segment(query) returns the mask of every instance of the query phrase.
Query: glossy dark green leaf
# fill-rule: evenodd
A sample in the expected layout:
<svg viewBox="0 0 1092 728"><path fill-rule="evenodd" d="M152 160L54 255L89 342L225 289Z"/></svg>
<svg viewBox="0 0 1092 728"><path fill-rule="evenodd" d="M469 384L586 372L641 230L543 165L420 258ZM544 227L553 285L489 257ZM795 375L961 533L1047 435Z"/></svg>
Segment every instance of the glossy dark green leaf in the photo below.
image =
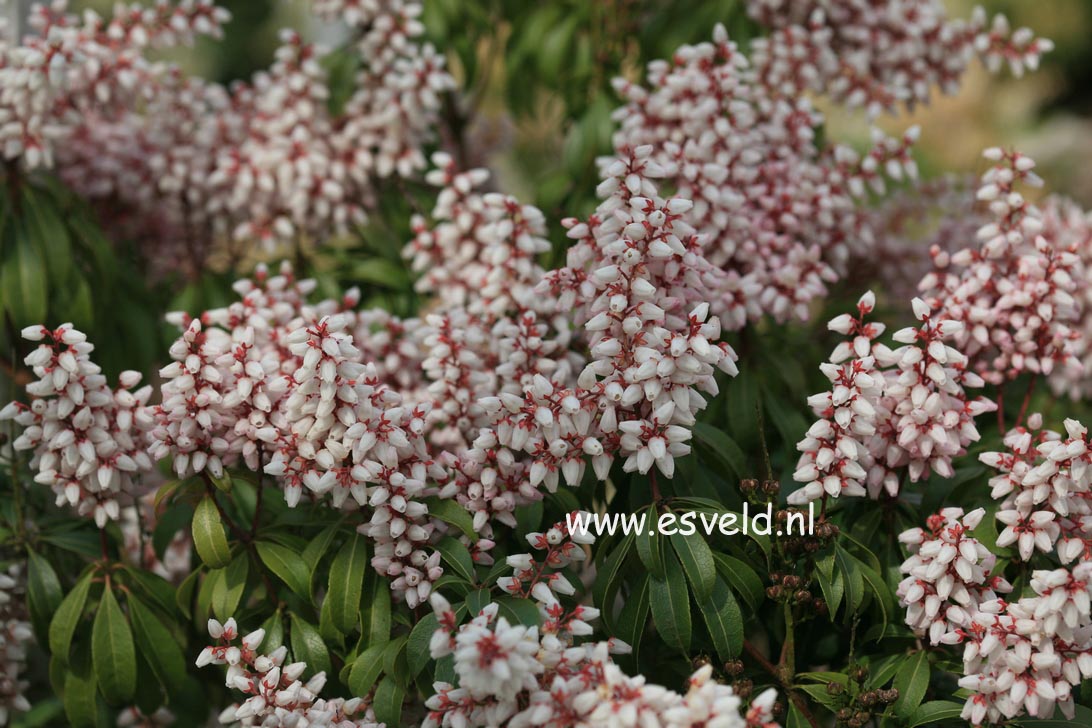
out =
<svg viewBox="0 0 1092 728"><path fill-rule="evenodd" d="M761 579L753 568L741 560L726 554L713 553L718 575L743 599L752 612L757 612L765 598L763 583Z"/></svg>
<svg viewBox="0 0 1092 728"><path fill-rule="evenodd" d="M92 660L99 689L110 704L123 705L132 699L136 686L136 662L134 641L129 623L110 589L105 589L94 620L92 635Z"/></svg>
<svg viewBox="0 0 1092 728"><path fill-rule="evenodd" d="M369 572L361 618L363 639L368 646L386 643L390 639L391 623L391 598L388 583L386 577L380 577L373 572Z"/></svg>
<svg viewBox="0 0 1092 728"><path fill-rule="evenodd" d="M50 651L55 657L63 662L67 662L73 636L81 620L92 583L92 574L89 572L82 577L64 598L56 611L50 624L48 641Z"/></svg>
<svg viewBox="0 0 1092 728"><path fill-rule="evenodd" d="M622 539L611 551L597 571L596 579L593 585L593 598L596 605L601 611L600 619L609 632L614 632L614 599L622 583L623 569L633 547L635 539L632 533Z"/></svg>
<svg viewBox="0 0 1092 728"><path fill-rule="evenodd" d="M640 650L650 610L650 585L651 577L647 574L641 576L633 590L627 598L619 615L615 634L624 642L632 648L632 661L634 666L639 665Z"/></svg>
<svg viewBox="0 0 1092 728"><path fill-rule="evenodd" d="M353 663L348 682L348 686L353 695L367 695L375 684L382 672L383 664L382 657L386 645L372 645L358 655Z"/></svg>
<svg viewBox="0 0 1092 728"><path fill-rule="evenodd" d="M475 540L477 537L471 514L462 506L454 500L432 497L426 499L429 515L457 528L470 539Z"/></svg>
<svg viewBox="0 0 1092 728"><path fill-rule="evenodd" d="M859 562L841 547L836 545L834 555L836 568L843 578L848 614L856 614L860 608L864 598L864 579L858 566Z"/></svg>
<svg viewBox="0 0 1092 728"><path fill-rule="evenodd" d="M894 713L904 719L910 718L919 707L927 691L930 680L930 666L927 651L921 650L908 656L895 675L893 686L898 691L899 696L894 706Z"/></svg>
<svg viewBox="0 0 1092 728"><path fill-rule="evenodd" d="M362 591L368 565L368 551L367 540L355 531L337 553L330 567L326 600L329 604L330 617L334 626L343 633L348 633L356 627L359 616Z"/></svg>
<svg viewBox="0 0 1092 728"><path fill-rule="evenodd" d="M34 629L40 640L47 639L51 619L63 600L63 594L60 582L52 565L43 557L32 550L28 550L27 593L28 607Z"/></svg>
<svg viewBox="0 0 1092 728"><path fill-rule="evenodd" d="M907 728L915 728L932 725L947 720L959 720L964 705L953 701L936 700L923 703L914 711L907 723ZM1066 721L1065 725L1069 726L1074 725Z"/></svg>
<svg viewBox="0 0 1092 728"><path fill-rule="evenodd" d="M195 547L202 561L211 568L221 568L227 566L231 560L231 554L222 522L212 495L206 495L195 510L192 526L192 531Z"/></svg>
<svg viewBox="0 0 1092 728"><path fill-rule="evenodd" d="M279 610L269 616L262 625L261 628L265 630L265 635L261 644L258 650L259 654L270 654L284 644L284 628L282 615Z"/></svg>
<svg viewBox="0 0 1092 728"><path fill-rule="evenodd" d="M212 596L212 610L218 620L224 621L234 615L240 604L246 585L249 569L249 556L245 551L241 551L222 572L215 585Z"/></svg>
<svg viewBox="0 0 1092 728"><path fill-rule="evenodd" d="M164 689L170 694L178 690L186 679L186 660L180 647L167 627L152 610L137 599L130 597L127 601L137 646Z"/></svg>
<svg viewBox="0 0 1092 728"><path fill-rule="evenodd" d="M541 614L536 603L529 599L505 595L500 595L493 600L498 604L498 613L508 619L510 623L528 626L535 626L540 624L542 620Z"/></svg>
<svg viewBox="0 0 1092 728"><path fill-rule="evenodd" d="M254 545L263 564L298 596L305 600L309 600L310 592L310 574L306 564L300 554L287 547L267 541L258 541Z"/></svg>
<svg viewBox="0 0 1092 728"><path fill-rule="evenodd" d="M731 475L738 479L748 477L748 469L746 456L738 444L724 432L707 423L699 422L693 428L695 441L705 454L711 457L712 461L721 467L723 475ZM754 421L754 414L752 410L750 419Z"/></svg>
<svg viewBox="0 0 1092 728"><path fill-rule="evenodd" d="M407 663L410 679L414 678L420 673L431 658L429 650L429 645L433 635L439 627L439 621L435 613L429 613L415 624L409 635L406 648L407 652Z"/></svg>
<svg viewBox="0 0 1092 728"><path fill-rule="evenodd" d="M379 683L373 699L372 706L377 720L389 726L401 725L401 718L402 706L405 696L405 690L390 676L386 676Z"/></svg>
<svg viewBox="0 0 1092 728"><path fill-rule="evenodd" d="M452 536L446 536L435 547L439 551L443 560L452 570L456 574L472 584L476 583L473 560L466 546Z"/></svg>
<svg viewBox="0 0 1092 728"><path fill-rule="evenodd" d="M662 639L669 645L683 652L687 651L690 647L692 628L689 593L682 568L676 559L669 559L666 568L666 579L650 578L650 604L654 623Z"/></svg>
<svg viewBox="0 0 1092 728"><path fill-rule="evenodd" d="M722 579L716 578L709 599L697 602L715 648L721 660L725 661L736 658L742 650L744 634L742 613L731 590Z"/></svg>
<svg viewBox="0 0 1092 728"><path fill-rule="evenodd" d="M649 572L658 578L664 578L664 538L660 535L655 527L650 527L635 534L635 546L641 562ZM656 518L656 512L653 508L647 511L649 519Z"/></svg>
<svg viewBox="0 0 1092 728"><path fill-rule="evenodd" d="M716 567L712 552L704 538L699 532L685 537L680 533L674 533L669 538L673 549L694 592L697 601L701 602L707 600L712 592L713 586L716 579Z"/></svg>
<svg viewBox="0 0 1092 728"><path fill-rule="evenodd" d="M46 319L49 289L45 262L42 251L33 239L27 227L26 221L16 218L11 227L6 227L3 234L11 236L2 247L4 256L0 260L0 297L9 320L17 329L42 322Z"/></svg>
<svg viewBox="0 0 1092 728"><path fill-rule="evenodd" d="M305 674L308 677L319 672L331 673L332 669L329 653L325 643L318 629L313 625L292 613L290 620L290 644L294 661L304 661L309 665Z"/></svg>

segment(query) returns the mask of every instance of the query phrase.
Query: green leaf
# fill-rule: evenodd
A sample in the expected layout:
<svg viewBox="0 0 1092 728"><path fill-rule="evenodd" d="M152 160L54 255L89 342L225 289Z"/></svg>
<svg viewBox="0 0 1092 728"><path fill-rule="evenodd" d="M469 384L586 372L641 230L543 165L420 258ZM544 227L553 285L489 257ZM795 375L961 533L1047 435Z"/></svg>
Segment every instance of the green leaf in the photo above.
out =
<svg viewBox="0 0 1092 728"><path fill-rule="evenodd" d="M78 580L75 586L63 600L56 611L50 624L48 638L49 648L53 656L64 662L68 661L71 642L76 629L82 617L92 583L92 573L89 572Z"/></svg>
<svg viewBox="0 0 1092 728"><path fill-rule="evenodd" d="M669 561L665 579L650 578L650 604L654 623L660 635L667 644L683 652L689 649L692 630L689 595L686 584L686 579L680 566L677 561Z"/></svg>
<svg viewBox="0 0 1092 728"><path fill-rule="evenodd" d="M833 622L843 597L845 581L840 574L835 572L835 552L831 552L816 560L816 576L828 608L828 618Z"/></svg>
<svg viewBox="0 0 1092 728"><path fill-rule="evenodd" d="M309 677L319 672L332 673L332 668L329 653L319 630L314 626L293 613L290 618L291 630L290 643L294 661L305 661L309 665L305 674Z"/></svg>
<svg viewBox="0 0 1092 728"><path fill-rule="evenodd" d="M14 234L1 249L6 251L0 262L0 298L11 322L16 329L43 322L46 318L48 303L47 295L49 290L46 265L40 248L32 238L27 228L26 221L16 218L12 229Z"/></svg>
<svg viewBox="0 0 1092 728"><path fill-rule="evenodd" d="M510 623L531 626L539 625L541 621L541 615L535 602L529 599L515 597L507 595L501 595L494 600L498 605L499 614L506 617Z"/></svg>
<svg viewBox="0 0 1092 728"><path fill-rule="evenodd" d="M699 422L693 427L694 439L703 452L711 456L714 462L721 466L725 472L732 473L738 480L746 477L748 470L746 457L742 449L727 434L707 423ZM753 409L750 414L753 420Z"/></svg>
<svg viewBox="0 0 1092 728"><path fill-rule="evenodd" d="M663 539L655 528L651 528L646 531L635 534L635 543L637 552L641 562L649 571L653 575L658 578L664 578L665 574L664 567L664 548ZM647 510L651 516L655 516L655 510L651 508Z"/></svg>
<svg viewBox="0 0 1092 728"><path fill-rule="evenodd" d="M921 650L909 656L896 673L893 686L898 690L899 696L894 706L894 711L900 718L907 719L914 714L926 694L930 680L930 667L928 655L925 651Z"/></svg>
<svg viewBox="0 0 1092 728"><path fill-rule="evenodd" d="M433 635L439 627L439 620L435 613L429 613L414 626L409 635L407 643L407 663L410 679L415 678L427 664L431 658L429 649L429 645Z"/></svg>
<svg viewBox="0 0 1092 728"><path fill-rule="evenodd" d="M203 562L212 568L221 568L227 566L231 560L231 555L221 518L212 495L205 496L195 510L192 526L192 532L196 549Z"/></svg>
<svg viewBox="0 0 1092 728"><path fill-rule="evenodd" d="M382 672L383 664L382 657L386 645L372 645L359 654L353 663L347 685L354 696L367 696Z"/></svg>
<svg viewBox="0 0 1092 728"><path fill-rule="evenodd" d="M626 600L619 616L615 634L632 648L632 662L636 667L639 659L640 647L646 626L650 607L650 585L651 577L647 574L641 576L637 584Z"/></svg>
<svg viewBox="0 0 1092 728"><path fill-rule="evenodd" d="M858 561L858 568L867 587L875 595L875 602L880 609L882 614L881 630L885 630L892 615L897 611L897 604L895 596L888 585L875 570Z"/></svg>
<svg viewBox="0 0 1092 728"><path fill-rule="evenodd" d="M48 561L34 551L28 549L27 597L28 607L35 632L40 639L47 637L51 619L63 600L63 592L56 572Z"/></svg>
<svg viewBox="0 0 1092 728"><path fill-rule="evenodd" d="M132 699L136 686L136 657L132 633L129 625L111 589L105 589L94 622L92 634L92 659L99 688L108 702L112 704L125 704Z"/></svg>
<svg viewBox="0 0 1092 728"><path fill-rule="evenodd" d="M466 546L455 538L449 535L436 544L436 548L441 554L441 558L452 568L453 572L472 584L476 583L473 560Z"/></svg>
<svg viewBox="0 0 1092 728"><path fill-rule="evenodd" d="M686 537L676 532L669 537L673 548L678 557L686 576L692 587L697 601L707 600L711 594L716 577L716 568L712 552L704 538L699 532Z"/></svg>
<svg viewBox="0 0 1092 728"><path fill-rule="evenodd" d="M279 609L266 619L261 628L265 630L265 635L261 644L258 649L259 654L269 654L284 644L284 629L282 616Z"/></svg>
<svg viewBox="0 0 1092 728"><path fill-rule="evenodd" d="M186 678L186 660L178 644L169 630L152 611L137 599L130 597L127 601L138 648L161 684L168 694L174 694L182 685Z"/></svg>
<svg viewBox="0 0 1092 728"><path fill-rule="evenodd" d="M385 676L376 689L372 705L377 721L390 726L401 725L401 714L405 693L404 689L390 676Z"/></svg>
<svg viewBox="0 0 1092 728"><path fill-rule="evenodd" d="M387 580L372 571L368 575L365 603L362 612L362 637L368 646L386 643L390 639L391 621L391 598Z"/></svg>
<svg viewBox="0 0 1092 728"><path fill-rule="evenodd" d="M261 561L271 571L297 595L308 602L310 594L310 574L307 569L307 565L300 554L287 547L267 541L256 541L255 546Z"/></svg>
<svg viewBox="0 0 1092 728"><path fill-rule="evenodd" d="M922 726L931 725L946 720L954 720L959 719L963 708L962 704L952 701L937 700L921 704L913 713L906 728L915 728ZM1073 725L1067 721L1066 725Z"/></svg>
<svg viewBox="0 0 1092 728"><path fill-rule="evenodd" d="M479 589L468 594L465 601L468 612L471 618L478 616L484 608L490 604L492 600L489 590L485 589Z"/></svg>
<svg viewBox="0 0 1092 728"><path fill-rule="evenodd" d="M593 598L596 605L602 611L600 617L607 630L612 632L614 623L614 598L620 588L622 581L623 568L634 543L634 535L630 533L610 552L596 574L596 578L593 588Z"/></svg>
<svg viewBox="0 0 1092 728"><path fill-rule="evenodd" d="M744 635L742 614L733 594L723 580L716 578L709 599L697 602L719 657L724 661L734 659L742 650Z"/></svg>
<svg viewBox="0 0 1092 728"><path fill-rule="evenodd" d="M188 619L193 618L193 599L199 577L204 568L199 568L190 573L182 582L179 586L175 595L175 603L181 613Z"/></svg>
<svg viewBox="0 0 1092 728"><path fill-rule="evenodd" d="M862 574L858 566L860 562L855 559L840 546L836 546L834 555L836 567L843 577L847 606L847 614L851 615L857 613L864 599L864 582Z"/></svg>
<svg viewBox="0 0 1092 728"><path fill-rule="evenodd" d="M425 498L428 509L428 515L455 527L472 540L476 540L477 536L470 513L457 502L449 499L441 499L437 497Z"/></svg>
<svg viewBox="0 0 1092 728"><path fill-rule="evenodd" d="M98 711L95 675L89 665L81 669L68 672L64 682L64 691L63 698L66 716L72 728L92 728L97 725L97 717Z"/></svg>
<svg viewBox="0 0 1092 728"><path fill-rule="evenodd" d="M716 563L717 572L739 596L743 598L751 611L756 612L764 601L765 595L763 584L761 579L753 568L741 560L726 554L714 553L714 559Z"/></svg>
<svg viewBox="0 0 1092 728"><path fill-rule="evenodd" d="M338 552L330 566L329 583L326 599L330 606L330 615L334 626L343 633L348 633L356 627L359 616L362 591L368 563L368 548L366 539L355 531Z"/></svg>
<svg viewBox="0 0 1092 728"><path fill-rule="evenodd" d="M249 569L249 558L247 552L241 551L222 572L215 585L212 596L212 608L215 615L220 621L224 621L234 615L240 604L247 580Z"/></svg>
<svg viewBox="0 0 1092 728"><path fill-rule="evenodd" d="M307 544L302 554L304 560L312 573L317 569L319 563L328 550L336 535L343 526L340 521L325 528Z"/></svg>

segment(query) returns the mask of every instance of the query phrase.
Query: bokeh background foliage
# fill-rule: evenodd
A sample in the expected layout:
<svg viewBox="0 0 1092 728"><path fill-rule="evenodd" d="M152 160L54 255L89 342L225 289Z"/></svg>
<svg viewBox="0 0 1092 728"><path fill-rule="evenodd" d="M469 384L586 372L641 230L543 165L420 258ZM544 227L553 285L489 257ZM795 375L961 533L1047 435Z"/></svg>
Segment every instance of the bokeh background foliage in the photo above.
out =
<svg viewBox="0 0 1092 728"><path fill-rule="evenodd" d="M609 152L613 110L620 104L610 85L615 76L637 78L651 59L668 57L678 45L706 40L717 21L743 46L758 31L737 0L424 0L424 21L430 41L443 50L462 91L447 98L437 146L450 150L461 167L489 166L499 187L542 209L553 228L546 266L563 261L566 240L557 223L563 216L588 214L595 206L596 157ZM300 274L317 278L321 297L355 285L363 290L362 307L379 306L402 316L418 313L421 305L402 254L413 212L432 208L432 191L411 181L384 185L367 222L339 240L302 241L276 251L214 252L196 274L150 275L153 251L130 240L107 240L91 210L47 173L27 175L7 165L0 179L0 388L11 400L26 377L17 367L28 349L16 334L26 324L72 322L96 343L96 359L111 378L123 369L137 368L150 378L163 362L173 333L162 321L167 311L199 312L232 301L231 282L259 260L291 259ZM984 4L1053 39L1058 46L1031 80L1016 81L972 70L959 97L940 98L908 119L882 122L893 131L919 121L924 129L917 156L923 171L977 171L979 150L989 144L1015 145L1037 159L1043 176L1087 207L1092 205L1092 168L1079 162L1092 152L1092 4L1082 0L1053 0L1049 3L996 0ZM827 386L813 363L825 360L834 340L816 327L759 325L731 338L741 356L740 377L724 386L733 392L706 411L696 433L696 455L680 463L679 477L661 485L664 497L698 505L708 498L734 510L743 504L725 497L743 477L790 481L797 442L809 424L806 396ZM940 504L971 504L961 490L984 472L976 465L927 483L912 507L873 508L868 501L841 503L849 548L837 553L849 583L826 586L876 617L865 631L831 629L823 618L794 647L814 665L851 653L865 655L878 638L913 643L881 578L902 560L892 535L916 525ZM224 42L206 42L174 59L220 82L246 78L269 63L280 26L307 27L309 35L335 47L344 40L337 29L312 22L301 3L235 0L223 3L234 15ZM99 553L98 537L55 520L39 523L39 551L58 571ZM690 672L667 640L640 647L622 663L659 683L676 684ZM604 483L549 498L520 516L522 533L552 522L570 507L602 502ZM767 578L746 565L770 545L727 539L713 544L740 576L739 592L752 594ZM630 497L612 500L619 513L649 508L651 499L639 476L616 473L611 481ZM356 61L349 52L330 58L331 105L344 101ZM59 704L44 695L21 726L50 725L59 713ZM848 310L861 289L852 278L826 300L828 311ZM841 137L867 144L865 124L831 110ZM139 599L175 601L162 583L141 580L129 574ZM273 502L274 522L293 527L308 523L308 514ZM865 686L895 680L901 663L874 664ZM159 547L193 512L181 507L162 522ZM208 706L195 680L185 680L178 705ZM608 568L601 596L640 576ZM602 543L599 548L622 563L631 550L664 546ZM246 521L253 485L238 483L239 519ZM993 449L1000 437L996 427L987 421L979 450ZM37 603L44 614L57 609L52 581ZM1049 416L1059 404L1045 397L1031 405ZM8 523L27 504L3 502ZM824 683L812 695L820 703L833 701ZM877 320L898 320L901 311L877 311ZM1087 416L1084 405L1067 405L1069 417ZM39 639L48 644L48 626L35 619ZM618 620L635 625L639 615L624 610ZM952 14L966 13L965 3L952 2ZM777 556L788 563L798 555L786 552ZM49 498L32 490L28 498Z"/></svg>

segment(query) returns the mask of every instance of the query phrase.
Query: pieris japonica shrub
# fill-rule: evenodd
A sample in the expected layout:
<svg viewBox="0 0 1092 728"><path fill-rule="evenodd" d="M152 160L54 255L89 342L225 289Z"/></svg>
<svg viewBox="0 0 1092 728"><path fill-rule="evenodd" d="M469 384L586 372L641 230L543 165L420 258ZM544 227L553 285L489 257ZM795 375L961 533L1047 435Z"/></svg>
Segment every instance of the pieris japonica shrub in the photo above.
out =
<svg viewBox="0 0 1092 728"><path fill-rule="evenodd" d="M228 13L207 1L118 6L108 18L53 2L30 11L30 33L0 45L0 135L6 160L2 214L5 375L12 386L3 421L0 604L0 724L98 726L742 727L1092 724L1092 473L1086 417L1092 338L1092 223L1075 201L1039 194L1034 160L1014 149L989 147L976 177L920 178L913 149L924 129L874 133L865 148L840 139L820 109L841 106L871 122L955 92L976 57L990 72L1035 70L1051 43L998 17L948 18L939 0L756 1L706 4L701 31L652 56L676 18L642 2L563 10L497 0L468 9L464 32L453 26L460 3L314 0L315 15L342 23L348 42L332 51L285 31L268 72L225 87L168 64L154 49L222 36ZM557 90L567 48L591 98L562 93L570 140L605 122L605 154L565 153L580 173L532 205L477 162L488 155L465 126L472 120L479 53L504 42L513 111ZM143 318L114 328L109 282L127 277ZM667 24L662 38L624 37L640 21ZM707 525L762 513L740 534ZM616 520L599 534L573 525L593 516ZM329 69L354 58L347 91Z"/></svg>

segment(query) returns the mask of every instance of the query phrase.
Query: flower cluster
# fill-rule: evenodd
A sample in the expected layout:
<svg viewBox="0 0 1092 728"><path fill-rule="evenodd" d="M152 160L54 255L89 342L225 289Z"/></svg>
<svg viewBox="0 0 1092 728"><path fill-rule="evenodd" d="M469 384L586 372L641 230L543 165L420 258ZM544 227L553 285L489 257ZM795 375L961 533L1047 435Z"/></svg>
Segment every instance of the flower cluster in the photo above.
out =
<svg viewBox="0 0 1092 728"><path fill-rule="evenodd" d="M136 478L153 467L145 448L137 419L153 391L150 385L131 392L141 378L137 371L122 372L117 388L111 388L101 370L89 357L95 346L68 323L53 330L37 325L22 330L24 339L43 342L24 360L38 379L26 386L32 403L13 402L0 411L0 419L11 419L24 430L12 445L17 450L33 450L31 467L37 471L35 482L52 487L59 505L74 505L81 515L92 516L100 527L119 517L121 505L132 497Z"/></svg>
<svg viewBox="0 0 1092 728"><path fill-rule="evenodd" d="M1074 294L1085 273L1073 239L1044 235L1043 213L1016 189L1020 183L1040 186L1041 180L1033 173L1034 162L1022 154L991 148L983 154L995 164L984 175L976 197L988 205L989 219L976 231L980 245L951 252L935 247L932 252L935 269L919 283L925 299L946 318L963 323L963 330L955 341L973 362L973 368L994 384L1023 374L1050 375L1058 365L1077 365L1075 342L1080 336L1075 324L1081 314Z"/></svg>
<svg viewBox="0 0 1092 728"><path fill-rule="evenodd" d="M1054 47L1048 39L1036 38L1029 28L1012 31L1005 16L995 15L991 22L979 7L968 21L949 19L941 0L854 0L832 3L815 0L747 0L749 15L772 29L770 36L755 42L754 55L766 82L788 97L816 91L854 108L864 108L872 116L929 101L934 86L945 94L954 94L971 60L977 55L991 72L998 72L1006 62L1015 77L1038 67L1040 57Z"/></svg>
<svg viewBox="0 0 1092 728"><path fill-rule="evenodd" d="M542 626L513 624L502 614L503 596L460 625L453 607L437 592L430 598L440 624L429 646L434 659L453 654L458 685L436 683L437 694L428 700L424 727L543 726L558 728L637 725L682 728L715 724L729 728L777 728L772 716L775 693L771 688L757 697L741 716L741 699L727 686L714 682L710 665L700 668L691 678L685 696L645 681L643 677L627 677L609 656L630 651L626 645L615 640L574 644L574 638L592 633L588 622L598 617L598 610L580 604L567 609L557 598L574 591L558 570L585 556L581 546L592 539L569 533L563 521L544 532L527 535L533 549L543 552L540 561L525 553L508 557L514 575L500 579L496 585L507 595L533 598L538 604Z"/></svg>
<svg viewBox="0 0 1092 728"><path fill-rule="evenodd" d="M971 399L965 390L983 386L982 378L967 369L967 357L946 343L962 331L960 322L937 318L922 299L913 299L914 314L921 324L894 332L893 339L903 345L895 349L873 341L885 331L883 325L864 322L876 303L871 291L858 301L858 317L843 314L830 321L829 329L851 338L838 346L822 369L834 388L808 399L818 418L798 447L802 454L793 478L805 485L788 497L793 505L842 495L878 497L882 491L897 496L902 468L913 483L935 472L946 478L953 474L952 459L966 452L967 446L980 438L973 418L996 407L985 398Z"/></svg>
<svg viewBox="0 0 1092 728"><path fill-rule="evenodd" d="M982 604L998 598L998 593L1009 593L1012 587L1001 575L990 575L996 563L996 556L970 534L982 521L986 511L980 508L965 514L961 508L947 508L927 519L927 531L918 527L900 534L899 539L912 554L899 568L907 577L898 585L897 596L907 608L906 623L918 634L927 635L932 644L957 641L961 630L969 628L972 616L980 610Z"/></svg>
<svg viewBox="0 0 1092 728"><path fill-rule="evenodd" d="M989 575L996 558L978 540L966 534L981 522L982 508L964 517L959 509L947 509L929 520L930 534L916 528L901 535L913 554L902 567L907 576L900 586L899 597L908 607L907 622L920 634L928 634L934 644L963 644L964 675L959 685L972 691L962 716L974 724L995 723L1024 714L1049 718L1057 704L1068 717L1073 715L1072 689L1092 674L1092 537L1089 500L1091 474L1087 430L1076 421L1067 420L1065 435L1042 429L1041 416L1032 414L1026 425L1011 430L1004 439L1006 451L985 453L979 458L999 473L990 480L993 497L1001 501L996 519L1005 527L996 539L997 547L1015 546L1016 559L1030 563L1038 552L1057 555L1063 567L1032 571L1029 583L1033 595L1009 602L996 595L1012 589L1000 575Z"/></svg>
<svg viewBox="0 0 1092 728"><path fill-rule="evenodd" d="M315 10L327 18L349 20L364 64L351 96L336 113L330 108L322 51L286 30L272 66L248 83L226 87L184 74L180 69L144 58L146 49L188 41L196 34L218 35L228 13L208 0L188 0L175 7L163 0L153 9L119 5L111 19L67 14L65 2L34 6L31 23L37 32L13 47L1 46L0 140L7 158L20 158L28 167L54 166L69 186L97 205L105 222L127 237L150 240L161 247L156 259L203 261L225 238L270 243L308 236L323 238L363 220L378 178L412 175L426 166L421 147L428 140L441 104L440 95L454 88L441 55L416 41L423 32L418 3L394 1L369 3L315 2Z"/></svg>
<svg viewBox="0 0 1092 728"><path fill-rule="evenodd" d="M33 633L26 611L25 579L20 565L12 565L0 574L0 724L8 725L14 714L30 710L31 705L24 694L27 684L23 675L26 668L26 653L28 645L33 641Z"/></svg>
<svg viewBox="0 0 1092 728"><path fill-rule="evenodd" d="M210 0L185 0L176 6L162 0L153 7L119 4L112 17L106 20L90 10L80 16L66 14L67 3L63 1L33 5L28 22L35 32L17 45L0 42L0 141L5 159L19 158L30 168L53 165L56 147L71 142L79 143L87 118L106 108L121 114L145 101L158 90L171 69L145 57L145 51L190 42L196 34L218 36L229 15Z"/></svg>
<svg viewBox="0 0 1092 728"><path fill-rule="evenodd" d="M325 672L314 673L305 683L302 678L308 668L305 662L285 663L288 648L281 646L266 655L258 651L266 635L262 628L240 638L235 620L231 618L222 624L213 618L208 621L208 633L216 643L203 649L196 661L197 666L227 665L225 686L248 696L243 702L232 705L221 712L219 719L222 724L245 726L262 726L275 725L289 728L383 728L375 719L370 706L361 697L348 700L340 698L323 699L318 697L326 683Z"/></svg>
<svg viewBox="0 0 1092 728"><path fill-rule="evenodd" d="M885 174L897 179L917 176L909 150L918 133L912 128L899 140L876 133L873 148L863 156L845 145L817 145L814 132L823 119L803 96L782 92L730 42L722 25L716 28L713 42L679 48L671 62L657 61L649 65L647 88L619 79L616 90L629 102L615 116L622 122L613 142L618 151L646 144L654 146L653 159L674 189L694 203L681 218L711 240L706 256L719 270L709 303L733 330L766 314L780 321L807 318L810 302L825 295L829 284L839 278L854 247L873 240L868 216L858 203L870 190L883 191Z"/></svg>

